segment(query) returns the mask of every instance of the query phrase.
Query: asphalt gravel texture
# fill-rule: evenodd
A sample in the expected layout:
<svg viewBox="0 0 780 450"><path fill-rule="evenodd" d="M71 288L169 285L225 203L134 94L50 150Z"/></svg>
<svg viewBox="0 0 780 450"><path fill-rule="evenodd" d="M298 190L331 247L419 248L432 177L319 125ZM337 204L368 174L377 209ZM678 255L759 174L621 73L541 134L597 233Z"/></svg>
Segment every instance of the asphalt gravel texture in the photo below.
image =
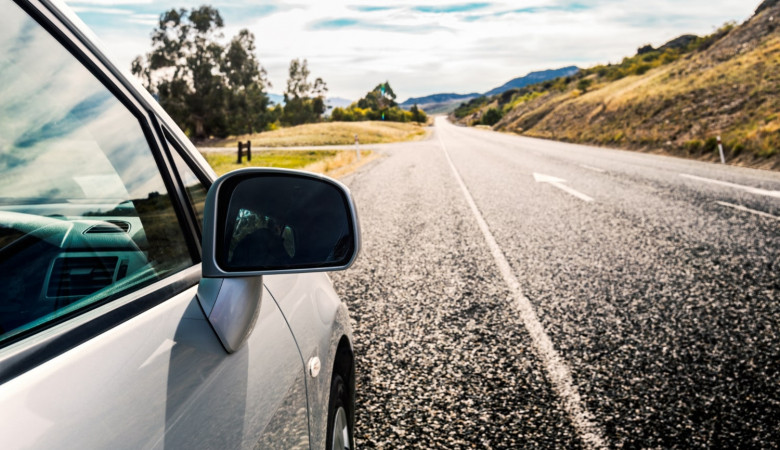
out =
<svg viewBox="0 0 780 450"><path fill-rule="evenodd" d="M349 306L354 323L358 378L356 440L359 448L575 448L586 446L552 385L474 217L446 161L445 147L579 391L583 408L590 412L608 448L779 448L780 437L780 221L720 205L722 201L780 217L780 174L655 156L542 141L453 126L439 120L432 140L381 148L383 157L344 180L351 188L358 204L364 240L362 254L353 269L334 275L335 285ZM534 181L533 173L558 177L571 187L595 199L587 203L552 185ZM686 174L763 189L759 192L689 178Z"/></svg>

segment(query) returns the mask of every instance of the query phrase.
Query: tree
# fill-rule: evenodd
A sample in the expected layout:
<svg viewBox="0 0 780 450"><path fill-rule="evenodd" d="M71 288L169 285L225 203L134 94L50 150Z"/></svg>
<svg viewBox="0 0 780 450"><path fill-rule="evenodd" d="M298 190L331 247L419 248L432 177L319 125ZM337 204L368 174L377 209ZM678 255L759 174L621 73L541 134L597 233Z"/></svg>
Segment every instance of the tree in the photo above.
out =
<svg viewBox="0 0 780 450"><path fill-rule="evenodd" d="M365 97L358 101L358 107L366 109L371 109L375 111L385 112L390 108L396 107L397 103L395 102L396 96L393 91L388 82L378 84L373 90L368 92Z"/></svg>
<svg viewBox="0 0 780 450"><path fill-rule="evenodd" d="M411 111L406 111L400 108L395 101L396 96L388 82L379 84L362 98L348 107L347 109L335 108L332 114L332 120L337 121L389 120L387 121L406 122L413 121L423 122L427 121L427 116L416 104ZM413 113L416 109L417 113Z"/></svg>
<svg viewBox="0 0 780 450"><path fill-rule="evenodd" d="M264 90L268 84L263 70L254 55L254 36L244 29L231 42L227 48L220 43L224 22L218 10L209 6L202 6L188 11L184 9L172 9L161 14L158 25L152 32L152 50L143 57L139 56L132 62L131 71L142 79L147 89L156 96L161 105L186 132L196 138L205 138L211 135L224 136L231 132L251 131L259 127L258 120L262 121L262 113L267 109L267 99Z"/></svg>
<svg viewBox="0 0 780 450"><path fill-rule="evenodd" d="M238 35L234 37L226 51L222 63L222 70L224 74L229 92L228 103L230 115L233 119L231 123L230 132L234 134L251 133L264 127L268 120L267 114L269 99L265 92L265 88L270 86L266 72L259 64L255 56L255 50L254 35L247 30L241 30Z"/></svg>
<svg viewBox="0 0 780 450"><path fill-rule="evenodd" d="M325 100L325 94L328 90L325 82L319 77L315 79L313 83L309 81L309 72L307 60L292 59L288 71L289 77L287 81L287 88L284 94L285 101L284 114L284 122L290 125L297 125L305 123L318 121L326 109Z"/></svg>
<svg viewBox="0 0 780 450"><path fill-rule="evenodd" d="M412 120L418 123L422 123L427 122L427 116L425 112L421 109L419 108L417 104L414 104L410 109L410 111L412 115Z"/></svg>

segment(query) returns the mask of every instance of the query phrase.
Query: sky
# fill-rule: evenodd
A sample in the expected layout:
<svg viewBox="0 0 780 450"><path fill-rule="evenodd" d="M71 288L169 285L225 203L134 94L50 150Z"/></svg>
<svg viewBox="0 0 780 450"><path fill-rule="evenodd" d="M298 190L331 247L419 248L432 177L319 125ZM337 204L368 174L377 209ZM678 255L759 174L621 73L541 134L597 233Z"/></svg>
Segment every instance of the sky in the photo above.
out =
<svg viewBox="0 0 780 450"><path fill-rule="evenodd" d="M194 2L190 0L64 0L95 33L120 67L128 69L135 56L147 53L151 46L150 35L161 13L172 8L191 8L206 4L216 7L224 18L226 41L245 28L255 35L259 62L267 70L272 86L270 92L280 94L285 90L289 61L294 58L307 58L312 77L322 77L329 89L328 96L356 100L381 82L389 81L399 100L445 92L466 93L487 91L527 72L575 65L585 68L599 63L618 62L645 44L659 46L682 34L708 34L727 21L743 22L751 16L761 0L479 0L473 1L443 0L218 0Z"/></svg>

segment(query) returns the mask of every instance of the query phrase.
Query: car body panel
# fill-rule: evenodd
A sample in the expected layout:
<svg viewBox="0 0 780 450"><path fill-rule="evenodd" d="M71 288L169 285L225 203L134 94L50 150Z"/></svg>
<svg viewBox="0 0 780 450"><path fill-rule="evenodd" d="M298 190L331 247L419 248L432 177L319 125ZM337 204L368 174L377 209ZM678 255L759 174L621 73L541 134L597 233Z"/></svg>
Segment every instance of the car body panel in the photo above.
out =
<svg viewBox="0 0 780 450"><path fill-rule="evenodd" d="M195 297L201 265L195 263L189 268L55 324L0 349L0 434L3 448L324 448L330 380L338 343L352 338L346 306L340 301L325 274L266 275L258 320L246 343L233 354L226 353ZM184 158L208 189L216 174L155 100L131 77L110 62L90 31L61 2L46 0L17 1L38 19L139 118L176 209L179 225L194 253L200 254L198 226L169 152L180 151L165 144L164 129L172 134ZM322 372L314 379L305 370L305 364L313 354L322 360Z"/></svg>
<svg viewBox="0 0 780 450"><path fill-rule="evenodd" d="M0 386L0 430L5 448L255 448L258 442L268 444L262 448L308 448L308 427L303 366L295 342L276 304L266 290L256 328L246 345L234 354L227 354L210 328L198 304L194 287L138 316Z"/></svg>
<svg viewBox="0 0 780 450"><path fill-rule="evenodd" d="M310 415L312 448L325 448L325 436L330 385L337 349L342 337L346 335L351 343L351 327L346 305L340 301L332 286L330 279L325 273L299 275L277 275L265 277L265 282L271 294L275 297L295 336L305 363L316 356L322 361L320 374L316 378L308 377L308 396ZM333 330L329 335L307 332L318 328Z"/></svg>

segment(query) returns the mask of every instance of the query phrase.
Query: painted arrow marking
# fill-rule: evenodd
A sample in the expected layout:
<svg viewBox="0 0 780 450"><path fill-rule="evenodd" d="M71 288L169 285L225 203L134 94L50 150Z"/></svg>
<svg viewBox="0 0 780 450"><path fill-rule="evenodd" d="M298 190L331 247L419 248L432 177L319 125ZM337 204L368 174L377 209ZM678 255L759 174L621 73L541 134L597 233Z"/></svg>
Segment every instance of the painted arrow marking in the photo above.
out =
<svg viewBox="0 0 780 450"><path fill-rule="evenodd" d="M536 182L548 183L586 202L593 202L594 199L569 187L564 184L566 181L562 179L547 175L537 173L533 173L534 178Z"/></svg>

